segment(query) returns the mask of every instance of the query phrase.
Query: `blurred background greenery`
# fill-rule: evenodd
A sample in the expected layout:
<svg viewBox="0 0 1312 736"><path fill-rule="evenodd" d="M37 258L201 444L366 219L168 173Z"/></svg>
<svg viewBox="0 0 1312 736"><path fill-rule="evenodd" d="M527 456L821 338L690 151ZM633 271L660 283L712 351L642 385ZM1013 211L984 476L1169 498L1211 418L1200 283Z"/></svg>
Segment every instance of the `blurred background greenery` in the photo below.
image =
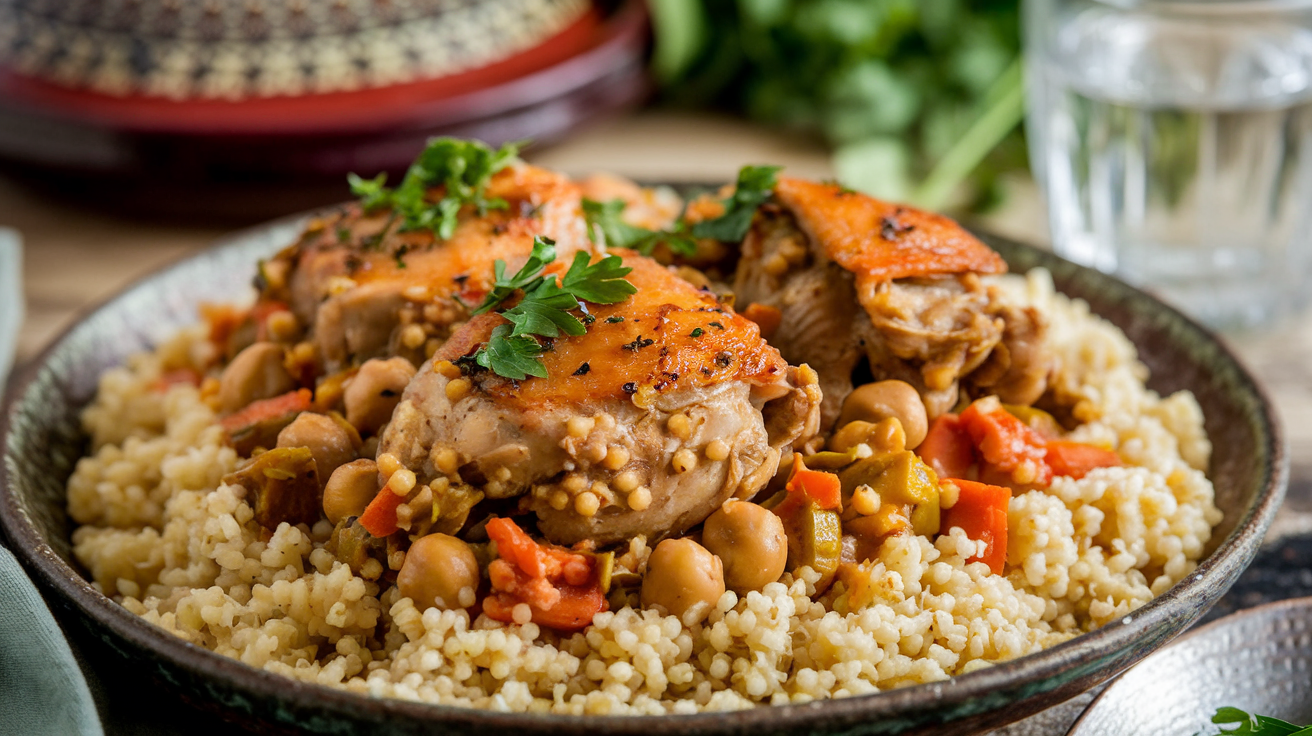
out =
<svg viewBox="0 0 1312 736"><path fill-rule="evenodd" d="M1023 116L1018 0L650 0L656 43L652 65L667 105L721 107L804 135L819 136L832 148L834 168L843 184L872 194L935 209L946 207L977 211L996 205L1004 195L1004 173L1026 170L1026 158L1020 123Z"/></svg>

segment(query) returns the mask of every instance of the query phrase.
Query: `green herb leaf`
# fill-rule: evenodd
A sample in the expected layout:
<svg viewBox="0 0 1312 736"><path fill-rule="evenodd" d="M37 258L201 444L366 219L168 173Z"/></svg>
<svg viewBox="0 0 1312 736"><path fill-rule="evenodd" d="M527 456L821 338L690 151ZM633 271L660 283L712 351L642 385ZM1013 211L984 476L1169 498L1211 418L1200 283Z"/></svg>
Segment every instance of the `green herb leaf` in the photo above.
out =
<svg viewBox="0 0 1312 736"><path fill-rule="evenodd" d="M498 258L494 265L494 286L477 309L472 312L473 315L483 314L497 307L518 289L529 291L540 283L540 275L545 266L556 259L555 243L553 239L540 236L535 236L531 254L522 268L513 277L505 278L506 263Z"/></svg>
<svg viewBox="0 0 1312 736"><path fill-rule="evenodd" d="M381 173L372 179L364 179L353 173L349 173L347 177L351 193L361 199L361 206L367 212L389 204L390 200L390 191L384 186L387 177L386 173Z"/></svg>
<svg viewBox="0 0 1312 736"><path fill-rule="evenodd" d="M543 378L547 377L545 366L541 360L542 346L535 338L527 335L511 335L512 325L500 325L494 329L488 342L474 354L474 359L477 364L492 371L498 375L515 380L525 380L529 375Z"/></svg>
<svg viewBox="0 0 1312 736"><path fill-rule="evenodd" d="M582 322L568 311L579 308L580 304L573 294L559 287L554 278L544 280L532 291L528 292L516 306L501 314L515 325L513 335L531 334L555 337L562 331L570 335L583 335L587 331Z"/></svg>
<svg viewBox="0 0 1312 736"><path fill-rule="evenodd" d="M1236 728L1221 731L1227 736L1305 736L1312 733L1312 727L1305 728L1276 718L1247 713L1239 709L1230 707L1223 707L1218 709L1212 718L1212 723L1223 726L1236 726Z"/></svg>
<svg viewBox="0 0 1312 736"><path fill-rule="evenodd" d="M725 212L720 217L698 223L692 227L692 236L710 238L726 242L740 242L746 234L757 208L770 197L776 184L776 174L783 167L775 166L746 166L740 169L734 193L724 200Z"/></svg>
<svg viewBox="0 0 1312 736"><path fill-rule="evenodd" d="M561 283L563 289L579 299L598 304L609 304L621 302L637 291L636 287L622 278L633 270L622 265L622 258L610 254L594 264L589 264L590 259L587 253L580 251L575 256Z"/></svg>
<svg viewBox="0 0 1312 736"><path fill-rule="evenodd" d="M628 248L649 256L658 244L665 243L675 254L692 255L697 251L695 244L686 232L686 225L681 218L671 230L655 231L623 222L622 214L627 205L622 199L614 199L604 203L584 198L582 202L583 212L588 225L589 238L596 242L595 232L600 231L607 246Z"/></svg>
<svg viewBox="0 0 1312 736"><path fill-rule="evenodd" d="M521 380L528 375L546 377L546 369L541 359L542 347L535 336L557 337L562 333L575 336L586 334L586 324L596 320L585 309L584 302L608 304L624 301L638 289L622 278L633 269L624 266L618 256L606 256L593 265L587 252L578 252L563 278L541 275L546 265L555 260L554 240L540 236L535 238L530 257L519 271L507 277L505 261L497 260L494 265L494 287L473 314L481 314L498 308L517 291L523 293L520 302L500 313L511 324L498 326L485 346L475 353L475 362L504 377ZM572 313L579 309L585 317L582 321Z"/></svg>
<svg viewBox="0 0 1312 736"><path fill-rule="evenodd" d="M385 188L386 177L382 174L368 181L354 174L347 175L352 193L361 198L361 206L367 211L389 206L402 217L402 230L429 229L442 239L448 239L454 234L460 210L466 205L474 205L481 215L490 209L506 208L507 203L499 199L485 197L485 188L493 175L516 161L521 144L511 143L494 150L482 142L447 137L431 138L425 149L408 169L400 185L394 189ZM444 188L442 198L434 202L428 200L429 189L440 186Z"/></svg>

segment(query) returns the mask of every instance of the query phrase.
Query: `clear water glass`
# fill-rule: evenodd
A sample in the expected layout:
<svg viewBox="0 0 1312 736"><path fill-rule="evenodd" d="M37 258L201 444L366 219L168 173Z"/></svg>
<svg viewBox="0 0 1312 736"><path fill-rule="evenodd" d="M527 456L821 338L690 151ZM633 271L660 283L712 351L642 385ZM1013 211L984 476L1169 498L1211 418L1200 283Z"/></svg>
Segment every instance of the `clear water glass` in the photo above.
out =
<svg viewBox="0 0 1312 736"><path fill-rule="evenodd" d="M1071 260L1119 275L1154 292L1215 327L1240 327L1267 324L1303 306L1312 284L1312 0L1025 0L1027 127L1033 171L1046 198L1055 251Z"/></svg>

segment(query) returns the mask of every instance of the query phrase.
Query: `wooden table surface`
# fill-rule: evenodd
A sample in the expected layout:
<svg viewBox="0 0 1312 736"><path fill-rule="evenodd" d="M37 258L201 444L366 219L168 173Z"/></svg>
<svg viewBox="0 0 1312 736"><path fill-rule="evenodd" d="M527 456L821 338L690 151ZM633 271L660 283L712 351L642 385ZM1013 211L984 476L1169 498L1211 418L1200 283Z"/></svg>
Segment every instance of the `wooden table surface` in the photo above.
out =
<svg viewBox="0 0 1312 736"><path fill-rule="evenodd" d="M17 363L19 367L75 320L79 313L156 268L201 249L233 226L162 224L93 211L36 193L17 181L0 176L0 225L18 229L24 240L25 320L19 341ZM821 178L833 175L824 149L814 140L766 130L735 120L701 114L647 112L600 124L566 142L527 156L531 161L575 174L608 170L644 180L693 181L730 181L743 163L783 163L793 174ZM1293 468L1289 502L1268 539L1312 530L1312 426L1302 420L1312 416L1312 326L1307 319L1292 319L1265 332L1224 336L1267 387L1285 421ZM1018 181L1007 205L978 224L1014 239L1041 245L1047 241L1044 215L1032 185ZM1060 733L1064 728L1035 723L1031 728L1007 729L1009 734ZM1053 722L1069 721L1069 712L1053 715Z"/></svg>

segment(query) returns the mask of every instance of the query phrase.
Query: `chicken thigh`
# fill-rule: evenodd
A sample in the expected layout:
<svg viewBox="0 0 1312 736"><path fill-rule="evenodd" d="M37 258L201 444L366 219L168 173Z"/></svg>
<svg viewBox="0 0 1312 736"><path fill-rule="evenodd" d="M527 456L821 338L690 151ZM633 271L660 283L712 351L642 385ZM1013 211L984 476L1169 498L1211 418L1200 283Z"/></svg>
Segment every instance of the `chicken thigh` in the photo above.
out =
<svg viewBox="0 0 1312 736"><path fill-rule="evenodd" d="M504 320L493 313L476 317L452 336L408 387L379 446L432 485L439 516L444 515L442 493L459 498L518 498L519 511L536 513L540 533L561 545L590 539L603 546L641 534L655 539L679 533L702 521L730 497L752 498L775 473L782 451L813 436L818 428L820 393L814 370L790 366L761 338L758 328L705 290L698 289L654 261L628 251L614 250L632 270L626 277L638 292L619 304L588 306L592 319L584 336L556 338L542 357L549 377L514 381L480 368L468 359Z"/></svg>

